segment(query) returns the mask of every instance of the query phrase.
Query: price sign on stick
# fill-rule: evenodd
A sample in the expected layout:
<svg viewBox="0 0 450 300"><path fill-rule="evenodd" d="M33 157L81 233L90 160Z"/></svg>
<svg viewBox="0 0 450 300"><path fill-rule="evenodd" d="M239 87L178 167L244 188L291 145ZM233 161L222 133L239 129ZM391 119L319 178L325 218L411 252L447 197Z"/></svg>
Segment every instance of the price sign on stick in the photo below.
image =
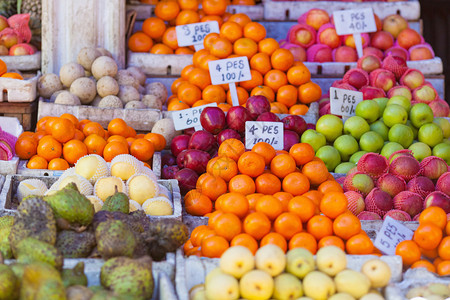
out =
<svg viewBox="0 0 450 300"><path fill-rule="evenodd" d="M363 93L358 91L354 91L342 89L331 87L330 90L330 111L332 114L346 117L355 116L355 108L359 102L363 101Z"/></svg>
<svg viewBox="0 0 450 300"><path fill-rule="evenodd" d="M382 252L388 255L395 255L395 249L397 245L401 242L405 240L411 240L413 236L413 231L409 229L405 226L391 217L387 216L383 222L382 226L380 230L377 234L374 245L376 247Z"/></svg>
<svg viewBox="0 0 450 300"><path fill-rule="evenodd" d="M208 62L211 80L212 84L215 85L225 84L228 83L230 90L233 106L239 106L235 83L243 81L251 80L252 76L251 75L248 58L244 56L241 57L238 57L226 59L211 61Z"/></svg>
<svg viewBox="0 0 450 300"><path fill-rule="evenodd" d="M195 128L195 130L201 130L202 128L200 121L200 115L204 108L213 106L217 107L217 103L212 103L192 108L178 111L172 111L172 117L174 124L175 130L181 130L189 128Z"/></svg>
<svg viewBox="0 0 450 300"><path fill-rule="evenodd" d="M176 32L178 45L181 47L194 45L196 51L204 48L203 45L204 38L210 33L220 33L218 22L216 21L210 21L208 22L202 22L176 26Z"/></svg>
<svg viewBox="0 0 450 300"><path fill-rule="evenodd" d="M283 150L284 146L284 126L282 122L272 122L250 121L246 121L245 124L245 143L246 149L252 149L254 145L260 142L264 142L268 143L273 146L275 150Z"/></svg>
<svg viewBox="0 0 450 300"><path fill-rule="evenodd" d="M377 28L376 27L375 19L372 8L361 8L363 9L345 10L337 11L333 12L333 17L337 34L340 35L344 35L353 34L354 39L358 54L359 57L363 56L363 52L362 43L361 33L376 32Z"/></svg>

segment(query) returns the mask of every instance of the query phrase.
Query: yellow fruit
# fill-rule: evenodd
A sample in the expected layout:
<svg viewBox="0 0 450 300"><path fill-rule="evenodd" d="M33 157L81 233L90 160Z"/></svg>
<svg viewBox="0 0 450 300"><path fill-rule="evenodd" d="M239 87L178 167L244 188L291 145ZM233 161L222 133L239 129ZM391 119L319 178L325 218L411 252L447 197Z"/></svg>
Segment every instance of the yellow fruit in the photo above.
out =
<svg viewBox="0 0 450 300"><path fill-rule="evenodd" d="M155 216L159 216L172 215L173 213L173 207L172 202L165 197L154 197L156 198L148 199L142 206L142 207L147 215Z"/></svg>
<svg viewBox="0 0 450 300"><path fill-rule="evenodd" d="M143 166L142 162L141 162L131 155L127 154L121 154L113 158L111 162L111 175L118 177L125 181L134 175L141 172L142 166Z"/></svg>
<svg viewBox="0 0 450 300"><path fill-rule="evenodd" d="M148 199L152 198L159 194L159 187L156 181L151 178L147 175L143 174L136 174L129 178L127 182L127 186L129 198L137 202L141 205Z"/></svg>
<svg viewBox="0 0 450 300"><path fill-rule="evenodd" d="M80 158L75 165L75 172L79 175L89 180L91 184L95 184L96 180L101 177L108 176L108 168L105 160L101 156L94 154L90 154Z"/></svg>
<svg viewBox="0 0 450 300"><path fill-rule="evenodd" d="M103 201L101 199L94 195L90 195L86 198L94 205L94 209L96 213L97 212L101 210L103 205Z"/></svg>
<svg viewBox="0 0 450 300"><path fill-rule="evenodd" d="M105 201L109 196L114 195L116 191L116 186L118 192L121 192L126 194L126 188L125 184L120 178L113 176L109 176L107 177L103 177L98 179L95 184L94 187L94 195L101 199L103 201Z"/></svg>
<svg viewBox="0 0 450 300"><path fill-rule="evenodd" d="M46 185L42 180L36 179L27 179L20 182L17 189L17 197L20 203L22 199L28 196L33 195L42 196L47 190L48 189Z"/></svg>
<svg viewBox="0 0 450 300"><path fill-rule="evenodd" d="M77 174L69 176L68 176L64 178L60 178L57 182L58 183L57 188L59 190L63 189L66 185L72 182L74 182L75 183L77 187L79 192L84 195L92 195L93 191L93 187L91 183L85 178Z"/></svg>
<svg viewBox="0 0 450 300"><path fill-rule="evenodd" d="M140 204L133 200L129 200L129 211L130 213L134 211L141 210L142 210L142 206Z"/></svg>

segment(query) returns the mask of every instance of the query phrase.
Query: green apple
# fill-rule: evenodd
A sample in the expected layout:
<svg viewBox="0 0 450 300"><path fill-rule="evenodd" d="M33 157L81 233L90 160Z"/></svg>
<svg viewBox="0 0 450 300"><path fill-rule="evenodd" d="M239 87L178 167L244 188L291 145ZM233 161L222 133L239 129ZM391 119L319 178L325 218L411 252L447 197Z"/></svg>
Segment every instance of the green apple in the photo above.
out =
<svg viewBox="0 0 450 300"><path fill-rule="evenodd" d="M251 270L255 268L255 260L252 252L247 248L243 246L235 246L227 249L222 255L219 262L220 267L223 272L233 276L238 279L242 277L246 273Z"/></svg>
<svg viewBox="0 0 450 300"><path fill-rule="evenodd" d="M440 143L442 143L443 139L443 134L442 130L439 126L434 123L428 123L423 125L419 128L418 137L419 141L424 143L431 147L433 147Z"/></svg>
<svg viewBox="0 0 450 300"><path fill-rule="evenodd" d="M370 126L370 130L376 132L380 134L385 141L389 139L388 138L389 127L386 126L382 120L377 120L377 121L371 124Z"/></svg>
<svg viewBox="0 0 450 300"><path fill-rule="evenodd" d="M364 118L369 124L372 123L377 120L380 116L380 108L377 102L373 100L364 100L357 104L357 105L355 109L355 115Z"/></svg>
<svg viewBox="0 0 450 300"><path fill-rule="evenodd" d="M376 98L372 100L376 101L378 103L380 110L380 115L381 117L383 113L385 109L385 108L387 105L387 103L389 99L387 98Z"/></svg>
<svg viewBox="0 0 450 300"><path fill-rule="evenodd" d="M407 148L412 144L414 137L412 129L409 126L401 124L396 124L389 129L388 138L390 142L396 142L403 146L401 147Z"/></svg>
<svg viewBox="0 0 450 300"><path fill-rule="evenodd" d="M341 156L341 161L348 161L351 155L352 155L359 150L359 146L357 140L353 137L350 135L342 135L335 140L333 144L334 148L336 148Z"/></svg>
<svg viewBox="0 0 450 300"><path fill-rule="evenodd" d="M369 152L367 151L359 151L355 153L350 157L349 162L354 163L356 165L361 157L365 154Z"/></svg>
<svg viewBox="0 0 450 300"><path fill-rule="evenodd" d="M312 129L308 129L302 134L301 138L301 142L310 144L313 148L316 153L320 147L327 145L326 144L326 139L324 135Z"/></svg>
<svg viewBox="0 0 450 300"><path fill-rule="evenodd" d="M344 126L344 134L349 134L358 140L360 139L361 135L370 130L370 129L369 125L366 120L358 116L353 116L351 117L345 121Z"/></svg>
<svg viewBox="0 0 450 300"><path fill-rule="evenodd" d="M380 154L388 159L391 155L393 153L400 150L404 149L404 147L398 143L396 142L387 142L383 147L380 153Z"/></svg>
<svg viewBox="0 0 450 300"><path fill-rule="evenodd" d="M223 273L219 273L209 279L207 284L205 284L205 294L208 299L222 299L226 300L231 299L229 300L239 299L240 292L239 291L239 284L238 280L234 277L230 275Z"/></svg>
<svg viewBox="0 0 450 300"><path fill-rule="evenodd" d="M284 271L286 264L286 257L284 251L279 247L273 244L268 244L260 248L259 248L255 254L255 261L257 269L265 271L269 274L274 277L278 275Z"/></svg>
<svg viewBox="0 0 450 300"><path fill-rule="evenodd" d="M418 134L418 129L414 126L413 125L411 121L409 119L406 124L409 128L410 127L413 132L414 139L417 140Z"/></svg>
<svg viewBox="0 0 450 300"><path fill-rule="evenodd" d="M336 287L337 292L343 292L347 293L351 295L355 298L358 299L365 295L369 292L371 286L371 282L367 276L360 272L353 270L346 269L340 272L335 276L334 280Z"/></svg>
<svg viewBox="0 0 450 300"><path fill-rule="evenodd" d="M444 138L446 139L450 137L450 122L448 119L440 117L436 118L434 118L433 122L441 127L441 130L442 128ZM345 123L344 125L344 132L345 130Z"/></svg>
<svg viewBox="0 0 450 300"><path fill-rule="evenodd" d="M333 172L337 165L341 164L341 157L338 150L331 146L327 145L322 147L316 152L316 156L320 158L325 164L326 165L329 172Z"/></svg>
<svg viewBox="0 0 450 300"><path fill-rule="evenodd" d="M301 282L297 277L289 273L283 273L274 278L274 290L272 298L281 300L288 299L296 299L303 295L303 290Z"/></svg>
<svg viewBox="0 0 450 300"><path fill-rule="evenodd" d="M378 259L370 259L365 262L361 268L361 272L368 277L371 283L371 287L376 288L380 288L384 287L389 283L391 276L391 269L387 263L377 258Z"/></svg>
<svg viewBox="0 0 450 300"><path fill-rule="evenodd" d="M419 129L422 125L433 122L434 116L433 117L433 112L427 103L416 103L411 109L410 115L409 118L414 126Z"/></svg>
<svg viewBox="0 0 450 300"><path fill-rule="evenodd" d="M413 152L413 156L419 161L422 161L424 158L432 155L432 151L430 147L426 144L421 142L417 142L412 144L407 148Z"/></svg>
<svg viewBox="0 0 450 300"><path fill-rule="evenodd" d="M241 297L248 299L268 299L272 296L274 289L274 280L270 274L262 270L253 270L246 273L240 280L239 285ZM218 299L213 297L212 299Z"/></svg>
<svg viewBox="0 0 450 300"><path fill-rule="evenodd" d="M303 279L307 274L315 269L315 263L314 258L310 251L304 248L295 248L288 251L286 255L287 258L286 271L292 274L301 279Z"/></svg>
<svg viewBox="0 0 450 300"><path fill-rule="evenodd" d="M334 246L327 246L319 249L316 254L316 261L317 269L322 272L330 276L334 276L346 268L347 264L347 259L346 255L344 251L338 247Z"/></svg>
<svg viewBox="0 0 450 300"><path fill-rule="evenodd" d="M432 153L433 155L441 158L445 160L448 165L450 165L450 144L445 143L441 143L434 146Z"/></svg>
<svg viewBox="0 0 450 300"><path fill-rule="evenodd" d="M405 108L405 110L409 113L411 109L411 101L407 98L403 96L399 95L391 97L387 103L387 107L389 105L396 104L400 105Z"/></svg>
<svg viewBox="0 0 450 300"><path fill-rule="evenodd" d="M342 293L337 293L332 296L327 299L329 300L355 300L355 298L349 294L348 293L344 293L340 292Z"/></svg>
<svg viewBox="0 0 450 300"><path fill-rule="evenodd" d="M348 173L348 171L357 166L354 163L350 162L344 162L340 164L335 168L335 173L344 174Z"/></svg>
<svg viewBox="0 0 450 300"><path fill-rule="evenodd" d="M408 114L404 107L401 106L397 104L387 105L383 113L383 120L386 126L391 127L396 124L405 124L408 119Z"/></svg>
<svg viewBox="0 0 450 300"><path fill-rule="evenodd" d="M336 291L335 283L331 277L326 274L319 271L313 271L306 275L306 276L303 280L303 289L306 296L315 299L327 299L333 295Z"/></svg>
<svg viewBox="0 0 450 300"><path fill-rule="evenodd" d="M381 135L376 132L372 131L371 131L364 133L361 137L359 142L361 150L363 150L369 152L374 152L379 153L381 150L384 144L384 140Z"/></svg>
<svg viewBox="0 0 450 300"><path fill-rule="evenodd" d="M334 140L338 137L342 135L343 131L343 120L338 117L334 115L328 114L319 118L316 124L316 131L323 134L328 142L334 142Z"/></svg>

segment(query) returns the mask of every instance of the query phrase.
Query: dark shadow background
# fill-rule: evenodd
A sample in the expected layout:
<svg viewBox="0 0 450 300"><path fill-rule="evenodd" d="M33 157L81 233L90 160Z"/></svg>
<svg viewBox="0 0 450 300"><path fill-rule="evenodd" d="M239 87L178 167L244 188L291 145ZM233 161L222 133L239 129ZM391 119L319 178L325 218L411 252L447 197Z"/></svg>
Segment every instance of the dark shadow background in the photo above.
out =
<svg viewBox="0 0 450 300"><path fill-rule="evenodd" d="M436 56L438 56L442 59L443 63L445 79L445 96L447 103L450 103L450 80L449 82L450 74L450 0L420 0L421 8L421 17L423 21L423 31L425 40L432 45Z"/></svg>

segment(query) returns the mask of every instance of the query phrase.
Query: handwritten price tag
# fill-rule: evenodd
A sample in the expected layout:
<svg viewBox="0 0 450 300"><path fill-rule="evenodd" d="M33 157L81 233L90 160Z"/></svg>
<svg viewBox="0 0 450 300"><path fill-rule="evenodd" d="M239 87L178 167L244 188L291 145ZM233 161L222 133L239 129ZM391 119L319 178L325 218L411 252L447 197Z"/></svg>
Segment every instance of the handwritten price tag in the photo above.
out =
<svg viewBox="0 0 450 300"><path fill-rule="evenodd" d="M174 124L175 130L181 130L189 128L196 128L196 130L200 130L202 127L200 121L200 115L204 108L208 107L217 106L217 103L212 103L192 108L178 111L172 111L172 117Z"/></svg>
<svg viewBox="0 0 450 300"><path fill-rule="evenodd" d="M413 231L409 229L405 226L399 222L388 216L387 216L383 223L383 224L375 240L374 246L378 248L382 252L388 255L395 255L395 249L397 245L401 242L405 240L411 240L413 236Z"/></svg>
<svg viewBox="0 0 450 300"><path fill-rule="evenodd" d="M254 145L260 142L264 142L268 143L273 146L275 150L283 150L284 146L284 127L282 122L272 122L250 121L246 121L245 124L245 143L246 149L252 149Z"/></svg>
<svg viewBox="0 0 450 300"><path fill-rule="evenodd" d="M178 45L181 47L202 44L205 37L210 33L219 33L219 26L217 21L211 21L207 22L202 22L176 26L176 32Z"/></svg>
<svg viewBox="0 0 450 300"><path fill-rule="evenodd" d="M363 93L361 92L342 89L331 87L330 90L330 110L332 114L342 116L347 116L347 117L355 115L355 109L358 103L363 102Z"/></svg>
<svg viewBox="0 0 450 300"><path fill-rule="evenodd" d="M244 57L238 57L226 59L211 61L208 62L209 66L211 81L213 85L216 85L250 80L251 76L249 64L247 57L243 56Z"/></svg>
<svg viewBox="0 0 450 300"><path fill-rule="evenodd" d="M339 35L343 35L359 33L374 32L377 30L374 16L372 8L364 8L362 9L334 11L333 16L337 34Z"/></svg>

